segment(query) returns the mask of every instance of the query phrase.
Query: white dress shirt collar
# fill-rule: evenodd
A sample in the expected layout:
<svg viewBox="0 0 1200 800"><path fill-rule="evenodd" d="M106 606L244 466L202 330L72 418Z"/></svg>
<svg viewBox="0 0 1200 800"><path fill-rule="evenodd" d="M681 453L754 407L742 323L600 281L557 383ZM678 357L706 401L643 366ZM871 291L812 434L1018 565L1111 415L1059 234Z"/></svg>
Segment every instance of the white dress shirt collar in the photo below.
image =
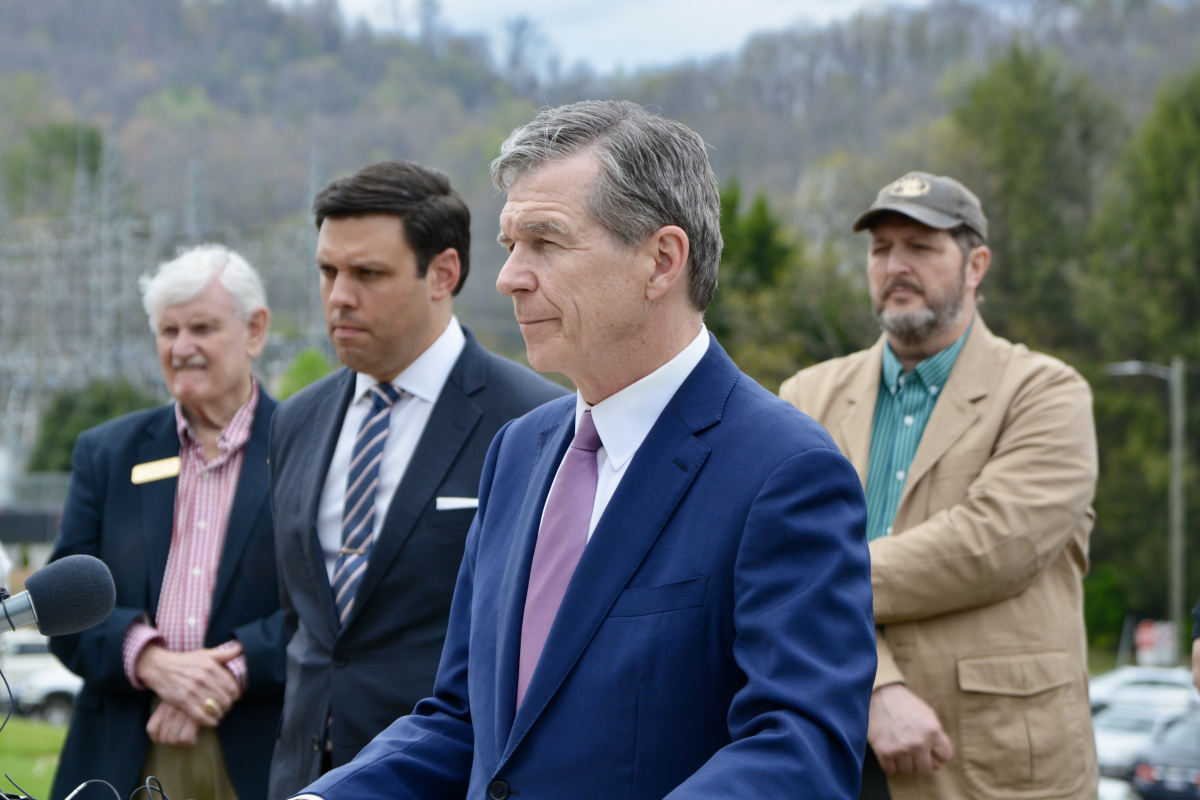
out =
<svg viewBox="0 0 1200 800"><path fill-rule="evenodd" d="M446 329L421 355L390 382L395 388L430 403L435 403L465 344L465 335L456 317L452 316ZM373 376L357 373L356 378L355 403L362 399L378 381Z"/></svg>
<svg viewBox="0 0 1200 800"><path fill-rule="evenodd" d="M706 353L709 346L709 334L703 323L700 332L693 341L671 360L650 374L593 406L589 406L577 392L576 421L577 426L584 411L590 409L608 461L613 469L620 471L633 456L669 402Z"/></svg>

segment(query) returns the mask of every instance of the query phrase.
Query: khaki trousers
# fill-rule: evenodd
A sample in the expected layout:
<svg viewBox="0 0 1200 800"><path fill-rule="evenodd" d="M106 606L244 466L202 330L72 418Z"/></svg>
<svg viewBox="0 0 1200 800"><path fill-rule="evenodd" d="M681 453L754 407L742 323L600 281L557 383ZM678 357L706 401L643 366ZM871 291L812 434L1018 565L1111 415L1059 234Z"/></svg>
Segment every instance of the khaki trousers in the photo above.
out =
<svg viewBox="0 0 1200 800"><path fill-rule="evenodd" d="M148 777L153 776L161 782L163 791L172 800L239 800L230 781L216 729L204 727L200 729L195 747L151 743L142 769L141 782L143 786ZM156 791L150 800L161 800Z"/></svg>

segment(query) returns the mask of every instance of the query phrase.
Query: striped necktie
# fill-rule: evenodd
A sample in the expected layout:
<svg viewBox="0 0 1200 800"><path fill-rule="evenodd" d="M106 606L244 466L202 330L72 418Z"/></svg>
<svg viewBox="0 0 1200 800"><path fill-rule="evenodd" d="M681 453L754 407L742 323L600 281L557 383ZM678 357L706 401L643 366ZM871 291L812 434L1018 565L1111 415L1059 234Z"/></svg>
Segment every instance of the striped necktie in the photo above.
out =
<svg viewBox="0 0 1200 800"><path fill-rule="evenodd" d="M380 466L388 432L392 407L400 397L400 392L389 383L376 383L370 390L372 405L360 428L354 443L348 475L343 511L342 534L343 545L340 550L332 582L339 622L344 624L354 605L357 588L366 569L374 537L375 502Z"/></svg>

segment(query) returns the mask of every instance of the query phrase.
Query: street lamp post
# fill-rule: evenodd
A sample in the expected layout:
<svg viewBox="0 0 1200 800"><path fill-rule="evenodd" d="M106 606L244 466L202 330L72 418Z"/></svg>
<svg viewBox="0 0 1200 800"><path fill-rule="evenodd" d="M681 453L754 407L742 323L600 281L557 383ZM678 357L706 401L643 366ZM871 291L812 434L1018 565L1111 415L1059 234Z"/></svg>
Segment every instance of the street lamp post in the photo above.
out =
<svg viewBox="0 0 1200 800"><path fill-rule="evenodd" d="M1185 516L1184 478L1186 459L1186 363L1180 355L1172 356L1170 367L1142 361L1126 361L1106 365L1106 373L1115 376L1148 375L1165 380L1168 384L1170 416L1169 511L1169 609L1171 621L1175 625L1177 637L1184 632L1185 599L1185 540L1184 536Z"/></svg>

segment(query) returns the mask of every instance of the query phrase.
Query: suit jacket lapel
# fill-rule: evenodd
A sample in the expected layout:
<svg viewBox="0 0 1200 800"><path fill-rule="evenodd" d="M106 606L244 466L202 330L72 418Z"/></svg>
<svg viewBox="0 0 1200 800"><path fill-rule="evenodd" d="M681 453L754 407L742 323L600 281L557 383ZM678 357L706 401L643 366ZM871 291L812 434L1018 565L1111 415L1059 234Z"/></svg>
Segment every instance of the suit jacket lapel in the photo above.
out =
<svg viewBox="0 0 1200 800"><path fill-rule="evenodd" d="M866 362L858 374L853 377L845 395L845 407L839 418L837 428L833 433L836 442L843 453L855 468L865 489L867 480L872 428L881 378L884 337L881 337L868 353Z"/></svg>
<svg viewBox="0 0 1200 800"><path fill-rule="evenodd" d="M304 519L306 525L300 532L300 543L315 587L326 610L326 618L331 636L337 635L339 627L336 608L316 528L318 510L327 475L341 431L345 415L353 397L356 379L354 372L345 367L338 375L336 385L318 401L310 416L316 446L315 461L310 472L308 485L299 488L307 503ZM304 457L299 449L295 456ZM323 585L329 591L319 591Z"/></svg>
<svg viewBox="0 0 1200 800"><path fill-rule="evenodd" d="M268 455L268 438L271 417L277 403L261 388L250 437L246 444L238 483L228 519L223 546L211 603L210 617L215 617L262 507L269 495L269 481L266 466Z"/></svg>
<svg viewBox="0 0 1200 800"><path fill-rule="evenodd" d="M916 485L981 415L972 403L987 395L987 345L991 335L979 316L973 321L973 327L956 360L946 384L938 398L912 461L898 508L898 518Z"/></svg>
<svg viewBox="0 0 1200 800"><path fill-rule="evenodd" d="M599 628L621 591L626 587L696 477L710 451L694 434L718 422L725 403L741 374L712 337L709 350L667 406L639 448L597 526L574 572L520 709L516 713L503 758L509 758L568 675ZM525 580L521 584L523 592L528 582L528 563L524 563Z"/></svg>
<svg viewBox="0 0 1200 800"><path fill-rule="evenodd" d="M468 333L467 341L436 402L402 478L395 491L377 540L373 543L366 570L356 593L357 598L341 630L349 628L413 531L417 520L432 500L470 434L482 418L482 412L468 397L485 386L484 351Z"/></svg>
<svg viewBox="0 0 1200 800"><path fill-rule="evenodd" d="M135 488L140 496L142 531L148 579L147 606L152 615L156 613L166 567L173 530L177 477L171 477L145 483ZM137 464L180 456L180 445L175 422L174 403L162 409L153 417L146 430L147 436L137 448ZM119 476L119 480L129 480L130 476Z"/></svg>
<svg viewBox="0 0 1200 800"><path fill-rule="evenodd" d="M538 536L543 509L558 468L574 435L575 400L564 404L565 413L560 421L541 432L529 482L510 546L508 560L503 575L497 607L496 731L496 742L503 748L508 740L514 722L522 622L532 558Z"/></svg>

